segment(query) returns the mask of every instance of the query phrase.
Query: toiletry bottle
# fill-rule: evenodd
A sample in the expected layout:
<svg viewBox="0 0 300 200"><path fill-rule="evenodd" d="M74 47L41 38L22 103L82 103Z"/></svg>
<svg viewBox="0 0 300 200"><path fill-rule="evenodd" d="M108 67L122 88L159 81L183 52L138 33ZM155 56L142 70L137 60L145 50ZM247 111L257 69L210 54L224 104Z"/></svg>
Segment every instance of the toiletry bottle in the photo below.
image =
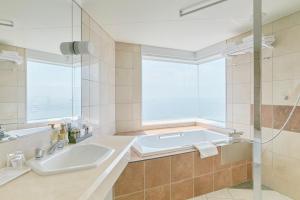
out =
<svg viewBox="0 0 300 200"><path fill-rule="evenodd" d="M51 126L51 130L50 141L51 145L57 142L58 140L58 131L55 127L55 124L48 124Z"/></svg>
<svg viewBox="0 0 300 200"><path fill-rule="evenodd" d="M71 138L72 127L72 123L70 122L68 123L67 123L66 127L67 125L67 132L68 136L67 134L69 142L69 143L73 143L71 142L72 136Z"/></svg>
<svg viewBox="0 0 300 200"><path fill-rule="evenodd" d="M73 123L67 123L67 125L68 139L70 144L75 144L76 142L76 135L74 134L74 130L75 128L73 127Z"/></svg>
<svg viewBox="0 0 300 200"><path fill-rule="evenodd" d="M64 140L66 144L67 142L68 144L68 139L67 135L66 124L62 123L61 125L61 129L59 135L59 140Z"/></svg>
<svg viewBox="0 0 300 200"><path fill-rule="evenodd" d="M76 144L77 140L77 136L76 132L77 128L72 128L69 139L69 143L74 144Z"/></svg>

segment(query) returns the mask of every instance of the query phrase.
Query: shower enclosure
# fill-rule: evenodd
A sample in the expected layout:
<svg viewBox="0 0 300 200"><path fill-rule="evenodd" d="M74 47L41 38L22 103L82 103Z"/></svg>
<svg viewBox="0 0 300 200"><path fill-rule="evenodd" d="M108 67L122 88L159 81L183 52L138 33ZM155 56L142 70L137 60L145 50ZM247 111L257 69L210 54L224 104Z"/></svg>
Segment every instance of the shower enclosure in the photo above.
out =
<svg viewBox="0 0 300 200"><path fill-rule="evenodd" d="M260 10L260 0L255 0L257 3L253 10L262 15L262 24L260 24L258 15L254 20L254 31L257 43L260 43L259 38L260 31L264 36L273 34L276 40L272 49L261 48L261 73L258 73L258 66L255 60L260 58L254 56L254 82L260 83L261 92L254 90L254 110L260 99L260 116L258 107L254 113L254 129L257 125L255 120L260 120L260 134L254 134L254 139L258 141L261 140L261 150L258 145L254 145L254 164L256 159L259 161L261 156L260 170L254 171L254 183L258 183L254 189L255 192L262 188L262 199L267 199L264 193L271 191L278 193L272 199L300 199L299 183L300 179L300 154L298 149L300 142L300 123L299 112L300 84L299 80L300 64L299 56L300 48L300 40L299 36L300 30L300 1L290 1L288 6L284 7L276 7L280 1L274 1L262 0L262 5ZM278 14L277 20L267 21L267 16L276 11ZM260 48L257 44L257 51Z"/></svg>
<svg viewBox="0 0 300 200"><path fill-rule="evenodd" d="M300 154L298 148L300 144L300 111L299 106L300 97L300 2L291 0L285 2L278 0L252 0L243 2L247 6L251 7L252 15L245 19L236 19L238 24L249 24L249 31L227 40L225 49L226 59L226 94L227 98L226 109L226 127L244 132L243 137L249 139L253 146L252 167L252 181L234 187L232 192L241 194L233 198L262 200L269 199L300 199L299 183L300 177ZM218 1L207 7L225 3L229 1ZM201 9L197 9L191 12L203 11ZM242 3L236 0L236 4ZM245 16L241 12L239 16ZM190 14L191 10L185 13Z"/></svg>
<svg viewBox="0 0 300 200"><path fill-rule="evenodd" d="M271 199L300 199L299 183L300 177L300 154L298 149L300 142L300 117L299 103L300 87L300 58L300 1L289 1L288 5L278 0L274 1L264 0L253 0L253 17L252 31L227 41L227 45L231 42L246 41L247 36L253 35L253 50L249 53L244 53L227 58L227 112L226 127L244 131L244 136L252 140L253 146L253 157L252 162L253 184L248 183L241 186L244 189L253 190L253 195L248 195L245 193L240 198L260 200ZM271 37L275 41L269 46L268 42Z"/></svg>

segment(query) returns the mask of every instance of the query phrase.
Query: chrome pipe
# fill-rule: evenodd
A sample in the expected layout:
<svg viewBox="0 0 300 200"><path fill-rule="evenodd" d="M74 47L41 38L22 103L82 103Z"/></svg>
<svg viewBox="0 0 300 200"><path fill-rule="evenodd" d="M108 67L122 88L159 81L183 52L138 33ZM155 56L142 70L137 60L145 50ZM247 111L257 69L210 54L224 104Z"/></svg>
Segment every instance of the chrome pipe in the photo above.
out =
<svg viewBox="0 0 300 200"><path fill-rule="evenodd" d="M254 45L254 51L253 55L254 63L254 112L253 110L254 116L254 133L253 156L253 180L254 184L253 186L254 200L262 200L262 175L261 170L262 158L262 152L261 148L262 144L261 123L261 101L262 97L261 84L261 76L262 54L262 0L253 0L253 23Z"/></svg>

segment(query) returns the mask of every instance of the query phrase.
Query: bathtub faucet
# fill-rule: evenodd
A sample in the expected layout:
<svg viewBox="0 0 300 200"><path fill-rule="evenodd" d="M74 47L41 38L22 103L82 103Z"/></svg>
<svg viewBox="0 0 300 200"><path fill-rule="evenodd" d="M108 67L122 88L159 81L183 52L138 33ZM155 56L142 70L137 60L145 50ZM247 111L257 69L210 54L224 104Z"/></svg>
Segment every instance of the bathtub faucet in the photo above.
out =
<svg viewBox="0 0 300 200"><path fill-rule="evenodd" d="M232 140L236 140L240 138L241 136L242 134L243 136L243 132L239 131L238 132L235 128L233 131L229 133L229 137L233 138L232 139Z"/></svg>

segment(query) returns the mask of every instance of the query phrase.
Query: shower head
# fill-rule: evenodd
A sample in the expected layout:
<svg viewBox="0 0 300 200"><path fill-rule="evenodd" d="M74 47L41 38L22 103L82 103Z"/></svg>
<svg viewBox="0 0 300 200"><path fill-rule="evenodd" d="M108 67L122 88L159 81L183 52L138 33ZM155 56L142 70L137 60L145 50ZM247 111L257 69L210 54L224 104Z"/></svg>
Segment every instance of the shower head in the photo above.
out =
<svg viewBox="0 0 300 200"><path fill-rule="evenodd" d="M91 42L87 41L76 41L72 42L65 42L61 43L60 48L61 51L63 55L82 55L93 54L94 52L94 48Z"/></svg>

